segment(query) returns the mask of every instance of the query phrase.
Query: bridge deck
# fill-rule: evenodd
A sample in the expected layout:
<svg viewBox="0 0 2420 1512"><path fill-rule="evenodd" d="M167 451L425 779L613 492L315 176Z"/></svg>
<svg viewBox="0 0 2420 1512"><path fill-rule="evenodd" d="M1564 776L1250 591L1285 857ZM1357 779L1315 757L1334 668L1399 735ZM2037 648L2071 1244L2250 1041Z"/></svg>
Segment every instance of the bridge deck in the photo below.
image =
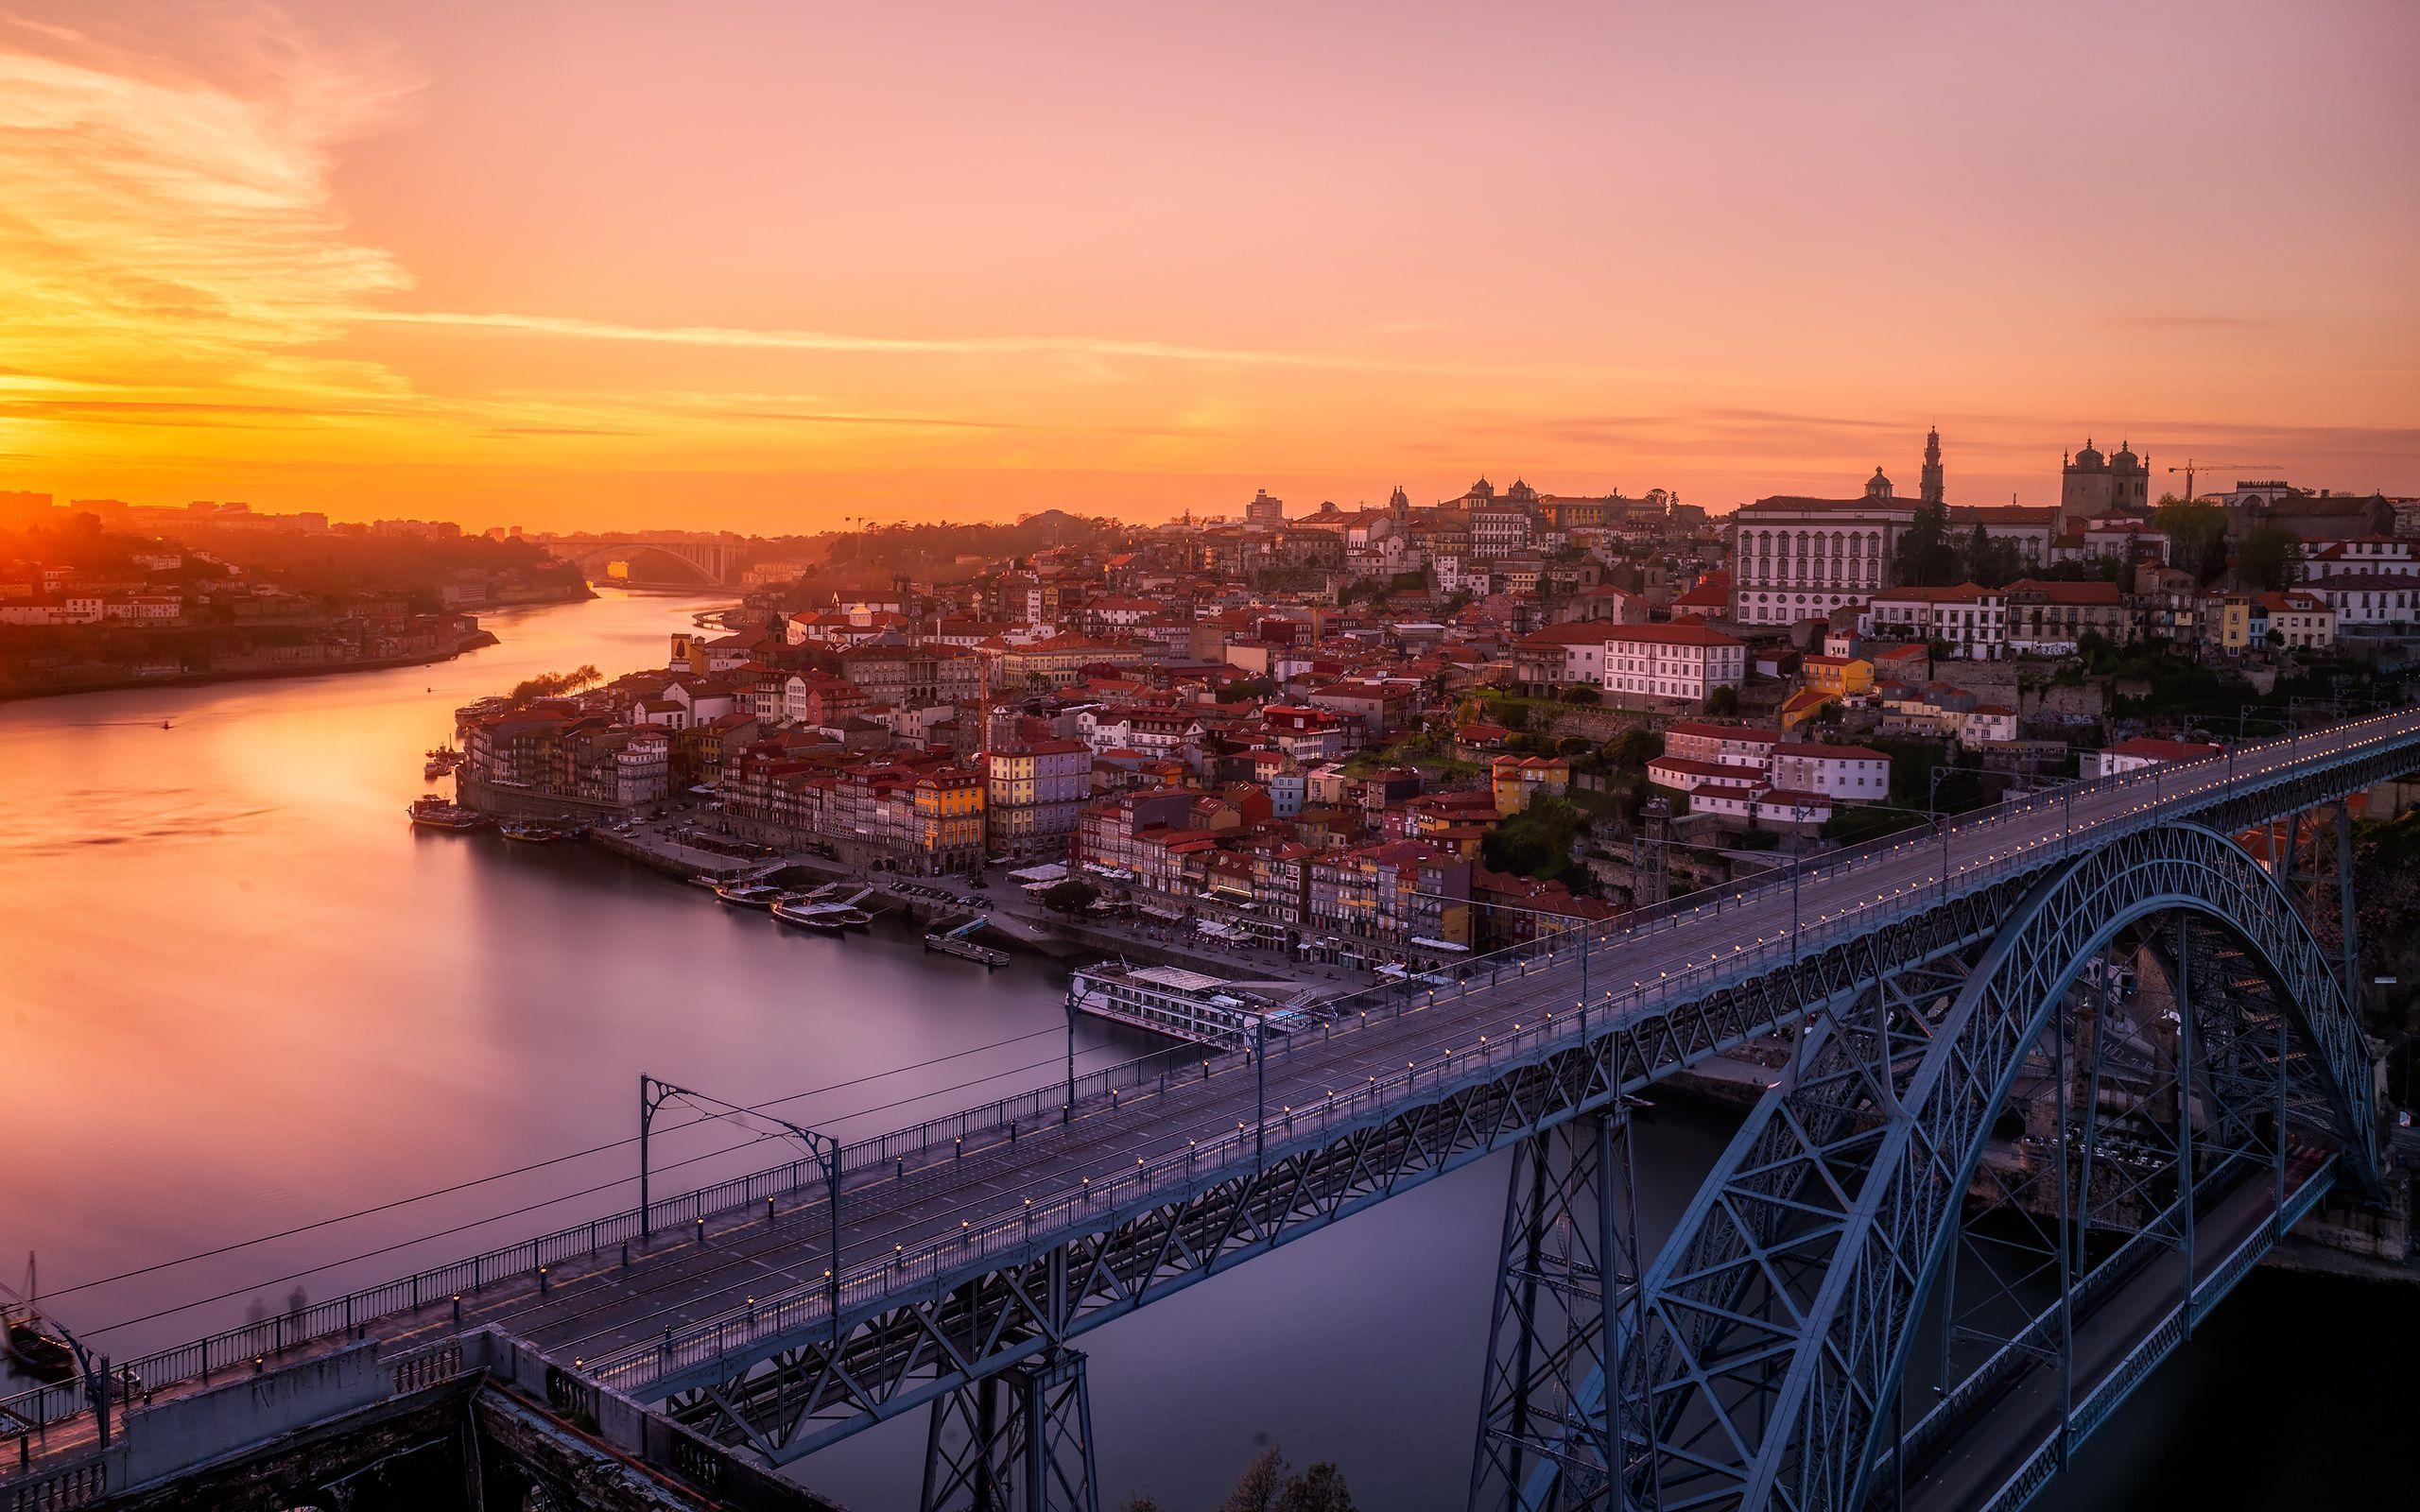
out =
<svg viewBox="0 0 2420 1512"><path fill-rule="evenodd" d="M1616 1014L1644 1015L1907 916L1948 894L2053 862L2063 851L2070 811L2079 847L2095 832L2189 812L2226 793L2230 778L2248 785L2420 736L2420 713L2400 713L2239 749L2234 757L2103 781L1948 827L1952 875L1945 885L1938 838L1901 841L1809 873L1797 897L1798 940L1792 943L1792 888L1775 883L1677 909L1460 988L1446 988L1291 1040L1268 1057L1266 1137L1270 1147L1434 1098L1449 1072L1476 1064L1536 1059L1577 1039L1583 973L1596 1033ZM1022 1214L1036 1241L1107 1223L1112 1185L1139 1201L1138 1173L1177 1191L1190 1184L1188 1150L1199 1152L1204 1178L1250 1165L1256 1077L1246 1057L1228 1055L1161 1087L1080 1103L1064 1122L969 1139L962 1153L947 1140L848 1179L840 1207L844 1307L853 1314L888 1294L925 1293L944 1269L1015 1243ZM460 1299L460 1325L493 1324L590 1368L614 1356L607 1383L644 1399L656 1378L651 1347L669 1332L692 1340L703 1324L753 1342L823 1314L829 1221L820 1189L795 1192L768 1223L763 1205L708 1215L702 1228L631 1244L627 1267L615 1246L552 1264L543 1294L534 1275L502 1276ZM457 1328L450 1299L358 1322L357 1332L402 1345ZM50 1449L73 1444L87 1428L66 1421L50 1429ZM769 1301L786 1297L777 1321Z"/></svg>

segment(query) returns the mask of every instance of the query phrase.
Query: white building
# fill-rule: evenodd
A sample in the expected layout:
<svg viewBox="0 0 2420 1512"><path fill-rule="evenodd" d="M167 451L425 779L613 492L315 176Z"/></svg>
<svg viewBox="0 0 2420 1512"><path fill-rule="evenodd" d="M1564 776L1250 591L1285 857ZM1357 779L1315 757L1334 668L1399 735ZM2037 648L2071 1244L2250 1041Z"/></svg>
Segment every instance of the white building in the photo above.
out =
<svg viewBox="0 0 2420 1512"><path fill-rule="evenodd" d="M2420 576L2420 558L2415 558L2412 540L2393 537L2372 536L2305 542L2302 568L2306 581L2348 574L2364 574L2386 576Z"/></svg>
<svg viewBox="0 0 2420 1512"><path fill-rule="evenodd" d="M1890 789L1891 757L1886 753L1864 747L1794 742L1775 746L1770 768L1771 781L1778 790L1819 795L1846 801L1874 802L1887 799Z"/></svg>
<svg viewBox="0 0 2420 1512"><path fill-rule="evenodd" d="M2321 599L2334 614L2334 627L2340 636L2346 627L2367 625L2409 625L2413 622L2415 599L2420 599L2420 579L2372 572L2347 573L2315 578L2301 585L2295 592Z"/></svg>
<svg viewBox="0 0 2420 1512"><path fill-rule="evenodd" d="M1987 742L2013 742L2018 737L2018 716L2015 709L1994 705L1979 705L1959 716L1958 734L1962 744L1971 747Z"/></svg>
<svg viewBox="0 0 2420 1512"><path fill-rule="evenodd" d="M1533 522L1529 510L1517 506L1497 505L1478 507L1471 510L1468 517L1472 556L1484 559L1521 556L1530 551Z"/></svg>
<svg viewBox="0 0 2420 1512"><path fill-rule="evenodd" d="M1732 517L1732 619L1746 625L1787 624L1825 615L1848 603L1869 598L1888 584L1899 538L1916 518L1916 502L1893 500L1891 482L1877 470L1863 497L1851 500L1773 495L1739 508Z"/></svg>
<svg viewBox="0 0 2420 1512"><path fill-rule="evenodd" d="M2335 644L2336 614L2325 599L2308 591L2294 590L2282 593L2256 593L2250 608L2248 636L2253 646L2267 647L2273 634L2283 646L2321 650Z"/></svg>
<svg viewBox="0 0 2420 1512"><path fill-rule="evenodd" d="M1833 817L1833 801L1824 795L1774 788L1761 795L1753 805L1752 821L1759 827L1776 831L1807 833L1817 831Z"/></svg>
<svg viewBox="0 0 2420 1512"><path fill-rule="evenodd" d="M1606 631L1602 690L1634 703L1656 699L1703 704L1718 687L1737 688L1745 678L1745 644L1694 621L1676 621L1671 623L1609 627Z"/></svg>
<svg viewBox="0 0 2420 1512"><path fill-rule="evenodd" d="M2222 747L2211 744L2145 737L2129 740L2104 749L2083 753L2085 777L2105 777L2169 763L2194 761L2220 754Z"/></svg>
<svg viewBox="0 0 2420 1512"><path fill-rule="evenodd" d="M1677 720L1665 727L1665 756L1751 768L1762 773L1770 765L1772 752L1784 738L1778 730Z"/></svg>
<svg viewBox="0 0 2420 1512"><path fill-rule="evenodd" d="M1876 593L1870 606L1870 620L1874 633L1886 638L1947 642L1952 654L1971 660L2000 660L2006 649L2007 593L1969 583L1949 587L1902 587Z"/></svg>
<svg viewBox="0 0 2420 1512"><path fill-rule="evenodd" d="M664 734L651 730L633 733L614 755L617 803L624 808L635 808L663 801L668 794L670 765L670 741Z"/></svg>

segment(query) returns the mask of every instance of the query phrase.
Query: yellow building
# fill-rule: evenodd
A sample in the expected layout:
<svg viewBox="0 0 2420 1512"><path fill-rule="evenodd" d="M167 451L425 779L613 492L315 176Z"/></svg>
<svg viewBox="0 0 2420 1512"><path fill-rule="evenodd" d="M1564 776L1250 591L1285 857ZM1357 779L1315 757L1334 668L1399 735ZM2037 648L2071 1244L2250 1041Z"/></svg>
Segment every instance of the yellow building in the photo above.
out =
<svg viewBox="0 0 2420 1512"><path fill-rule="evenodd" d="M1781 707L1778 716L1779 728L1786 732L1796 730L1815 718L1824 710L1839 701L1838 693L1810 686L1793 693Z"/></svg>
<svg viewBox="0 0 2420 1512"><path fill-rule="evenodd" d="M1874 684L1874 668L1871 662L1859 658L1813 655L1804 658L1803 672L1806 688L1842 697L1853 696L1870 692Z"/></svg>
<svg viewBox="0 0 2420 1512"><path fill-rule="evenodd" d="M984 859L985 812L982 779L975 772L955 766L942 768L917 779L913 790L913 822L918 858L927 875L973 868Z"/></svg>
<svg viewBox="0 0 2420 1512"><path fill-rule="evenodd" d="M1497 815L1508 817L1525 811L1536 796L1563 797L1569 789L1570 763L1563 758L1505 756L1495 759L1491 768L1495 804Z"/></svg>
<svg viewBox="0 0 2420 1512"><path fill-rule="evenodd" d="M2204 594L2201 626L2204 644L2231 655L2242 652L2250 645L2251 596L2243 592Z"/></svg>

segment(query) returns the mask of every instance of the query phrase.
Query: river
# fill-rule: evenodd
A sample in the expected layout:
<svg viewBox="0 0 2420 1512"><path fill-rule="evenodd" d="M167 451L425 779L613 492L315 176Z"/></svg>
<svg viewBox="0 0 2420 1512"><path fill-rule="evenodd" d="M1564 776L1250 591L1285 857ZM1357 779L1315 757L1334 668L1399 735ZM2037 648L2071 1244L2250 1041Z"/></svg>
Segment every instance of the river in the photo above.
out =
<svg viewBox="0 0 2420 1512"><path fill-rule="evenodd" d="M1 1020L8 1090L0 1101L0 1259L36 1249L59 1315L123 1357L231 1324L302 1287L313 1297L631 1203L637 1077L646 1072L739 1104L792 1095L783 1116L849 1138L1046 1080L1059 1063L1063 973L1028 958L998 973L925 954L904 931L843 939L800 936L586 847L538 848L410 829L402 814L455 707L544 671L654 665L703 600L610 593L596 601L487 615L502 644L432 667L0 704ZM1444 1512L1464 1501L1505 1166L1470 1167L1088 1336L1105 1505L1149 1489L1174 1512L1201 1512L1261 1443L1340 1463L1365 1510ZM2376 1436L2397 1432L2408 1393L2350 1389L2380 1369L2366 1344L2415 1320L2410 1296L2260 1276L2100 1438L2045 1504L2094 1512L2159 1503L2271 1507L2394 1503ZM924 1428L918 1413L812 1457L799 1478L867 1512L913 1504ZM1668 1105L1642 1120L1642 1226L1660 1238L1729 1133L1720 1116ZM781 1160L784 1147L717 1119L666 1136L658 1191ZM540 1169L103 1285L59 1290L609 1143ZM1149 1040L1085 1021L1085 1065L1139 1054Z"/></svg>

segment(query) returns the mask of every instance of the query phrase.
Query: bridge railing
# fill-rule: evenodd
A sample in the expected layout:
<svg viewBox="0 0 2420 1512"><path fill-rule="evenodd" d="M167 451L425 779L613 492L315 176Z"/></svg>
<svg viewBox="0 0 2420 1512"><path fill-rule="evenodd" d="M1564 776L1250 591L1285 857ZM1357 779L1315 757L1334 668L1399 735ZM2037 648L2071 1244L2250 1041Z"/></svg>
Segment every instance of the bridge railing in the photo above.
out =
<svg viewBox="0 0 2420 1512"><path fill-rule="evenodd" d="M1302 1141L1385 1116L1403 1104L1435 1098L1441 1078L1476 1080L1582 1036L1583 1023L1654 1013L1932 905L1941 878L1903 885L1832 917L1752 942L1739 940L1680 971L1591 991L1596 1000L1444 1052L1435 1065L1391 1071L1308 1108L1272 1113L1257 1141L1249 1128L1028 1205L1023 1211L849 1270L842 1279L842 1312L878 1300L904 1283L922 1282L1096 1219L1098 1215L1233 1170L1238 1151ZM508 1279L527 1280L544 1266L821 1184L814 1163L799 1160L652 1203L645 1216L627 1210L124 1363L149 1384L200 1377L302 1344L347 1336L372 1320L406 1314ZM1581 952L1603 954L1711 914L1766 900L1790 884L1793 868L1777 867L1747 883L1681 898L1584 929L1567 930L1424 974L1447 978L1424 989L1411 979L1336 1000L1336 1028L1343 1032L1453 992L1465 998L1484 971L1490 991L1545 988L1545 968L1572 969ZM2140 788L2154 799L2142 813L2087 823L2096 833L2159 821L2167 806L2207 791L2197 780L2226 772L2226 796L2265 774L2239 770L2320 739L2374 727L2388 734L2420 730L2420 713L2404 712L2238 747L2230 754L2096 779L2002 803L1948 826L1953 838L2042 813L2083 796ZM634 1383L813 1321L826 1305L823 1287L812 1287L672 1332L671 1340L597 1365L598 1379ZM865 1172L1028 1116L1046 1120L1067 1103L1063 1082L842 1147L842 1172ZM0 1422L54 1423L83 1409L84 1387L72 1382L0 1399ZM1935 842L1887 835L1795 868L1801 888ZM1143 1085L1202 1053L1185 1046L1086 1075L1079 1098ZM1958 891L2044 864L2046 844L1951 865ZM1269 1041L1272 1063L1322 1037L1289 1036Z"/></svg>
<svg viewBox="0 0 2420 1512"><path fill-rule="evenodd" d="M1113 1214L1214 1186L1270 1152L1313 1144L1461 1087L1487 1080L1613 1023L1697 1001L1716 988L1858 936L1939 898L1938 876L1902 886L1788 935L1737 942L1681 970L1571 1000L1567 1007L1546 1006L1508 1033L1475 1034L1471 1042L1324 1095L1303 1108L1280 1107L1254 1131L1247 1125L1097 1180L1086 1178L1003 1215L964 1221L959 1230L846 1269L838 1287L843 1314L1009 1256L1030 1256L1034 1243L1097 1228ZM666 1332L662 1339L592 1362L591 1374L625 1389L711 1364L777 1336L830 1321L827 1288L812 1285ZM2095 833L2164 821L2168 809L2209 791L2199 780L2221 772L2224 756L2076 783L2076 794L2141 789L2154 800L2120 818L2089 821ZM1951 876L1961 890L2036 868L2057 854L2041 840L1953 866ZM1531 981L1530 966L1543 962L1564 968L1549 986L1566 986L1580 946L1551 938L1528 946L1514 981ZM1953 828L1997 824L2066 802L2071 795L2054 792L1997 805L1994 813ZM1820 878L1909 848L1905 840L1861 847L1804 874ZM1684 899L1650 917L1651 933L1719 905ZM2290 738L2239 748L2235 761L2247 765L2290 749ZM2268 773L2228 771L2224 798L2241 782L2264 783ZM1634 931L1622 927L1601 936L1610 948L1629 941ZM1399 1007L1409 995L1399 987L1384 989L1388 1005ZM2420 728L2420 715L2383 715L2406 729ZM1271 1045L1272 1062L1292 1046L1278 1040ZM2046 839L2066 840L2066 826Z"/></svg>

